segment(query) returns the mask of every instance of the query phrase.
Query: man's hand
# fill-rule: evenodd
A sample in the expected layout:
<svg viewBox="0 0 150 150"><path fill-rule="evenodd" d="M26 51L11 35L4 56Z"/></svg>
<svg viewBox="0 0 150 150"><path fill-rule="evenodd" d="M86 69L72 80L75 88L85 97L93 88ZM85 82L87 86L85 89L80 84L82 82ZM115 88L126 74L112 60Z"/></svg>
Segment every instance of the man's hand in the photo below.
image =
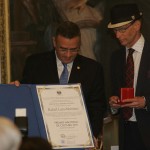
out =
<svg viewBox="0 0 150 150"><path fill-rule="evenodd" d="M118 96L111 96L109 99L109 103L112 108L120 108L121 106L121 105L117 103L120 101Z"/></svg>
<svg viewBox="0 0 150 150"><path fill-rule="evenodd" d="M126 99L122 100L122 104L120 105L118 104L119 100L119 97L115 96L113 96L109 98L109 103L112 108L114 108L127 107L140 109L141 108L145 108L146 102L145 98L143 97L135 97L131 99Z"/></svg>
<svg viewBox="0 0 150 150"><path fill-rule="evenodd" d="M13 81L8 84L19 86L20 86L20 82L17 80Z"/></svg>
<svg viewBox="0 0 150 150"><path fill-rule="evenodd" d="M98 150L96 149L101 150L102 150L103 146L103 141L102 136L99 138L97 138L93 137L93 139L95 147L93 148L87 148L84 150Z"/></svg>
<svg viewBox="0 0 150 150"><path fill-rule="evenodd" d="M145 98L143 97L135 97L131 99L125 99L122 101L125 103L120 106L122 107L127 107L140 109L141 108L145 108L146 102Z"/></svg>

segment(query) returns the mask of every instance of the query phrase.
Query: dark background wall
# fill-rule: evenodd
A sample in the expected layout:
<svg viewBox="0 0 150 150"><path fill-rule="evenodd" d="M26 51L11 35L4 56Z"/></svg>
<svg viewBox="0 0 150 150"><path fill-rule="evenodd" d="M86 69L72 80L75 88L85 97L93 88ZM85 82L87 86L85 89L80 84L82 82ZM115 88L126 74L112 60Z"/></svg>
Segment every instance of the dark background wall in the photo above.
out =
<svg viewBox="0 0 150 150"><path fill-rule="evenodd" d="M40 12L44 18L40 23L40 21L36 24L25 8L22 3L23 0L10 0L10 11L11 33L11 41L12 39L11 46L11 69L11 74L12 80L21 79L22 69L23 68L26 57L31 54L34 53L47 50L46 49L43 43L43 39L40 38L43 36L43 32L46 28L46 24L54 22L52 21L58 22L62 21L61 20L60 16L56 10L52 2L52 0L34 0L32 1L36 4L40 3L40 6L42 6L42 10L41 8ZM145 37L149 39L150 39L150 0L90 0L86 3L92 7L96 7L97 5L101 5L100 8L103 15L103 19L101 23L97 28L97 39L98 46L96 50L97 60L101 62L104 68L105 79L106 87L106 93L108 98L110 95L110 90L111 90L109 85L110 81L109 74L110 74L109 69L110 71L109 65L111 53L119 47L119 43L112 36L107 28L107 24L109 23L109 12L111 7L116 4L121 3L129 3L133 2L137 3L140 9L143 13L143 26L142 31ZM41 12L46 11L43 13Z"/></svg>

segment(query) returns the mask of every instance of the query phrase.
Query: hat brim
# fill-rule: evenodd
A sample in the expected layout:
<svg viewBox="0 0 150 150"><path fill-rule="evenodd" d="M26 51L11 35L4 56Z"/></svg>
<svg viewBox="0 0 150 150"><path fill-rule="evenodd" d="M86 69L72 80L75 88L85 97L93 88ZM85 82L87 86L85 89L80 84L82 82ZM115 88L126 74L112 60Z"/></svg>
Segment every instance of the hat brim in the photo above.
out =
<svg viewBox="0 0 150 150"><path fill-rule="evenodd" d="M108 25L108 28L115 28L123 26L133 21L134 20L130 20L130 21L121 22L121 23L112 24L111 21Z"/></svg>

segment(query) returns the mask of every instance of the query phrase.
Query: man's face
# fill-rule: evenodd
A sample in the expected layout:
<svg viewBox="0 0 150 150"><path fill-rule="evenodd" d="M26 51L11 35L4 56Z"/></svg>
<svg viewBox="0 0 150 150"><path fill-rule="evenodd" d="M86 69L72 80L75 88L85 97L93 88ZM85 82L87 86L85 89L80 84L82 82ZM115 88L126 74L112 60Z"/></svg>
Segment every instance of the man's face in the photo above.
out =
<svg viewBox="0 0 150 150"><path fill-rule="evenodd" d="M80 48L80 37L77 37L79 36L69 39L64 37L60 35L59 35L55 38L53 38L53 41L54 47L56 51L57 56L60 60L62 63L66 63L66 64L71 62L74 61L74 60L77 55Z"/></svg>
<svg viewBox="0 0 150 150"><path fill-rule="evenodd" d="M137 20L138 21L133 22L123 26L116 28L113 29L114 32L116 37L119 41L121 44L122 45L128 47L132 47L136 42L139 38L141 34L140 35L141 22Z"/></svg>

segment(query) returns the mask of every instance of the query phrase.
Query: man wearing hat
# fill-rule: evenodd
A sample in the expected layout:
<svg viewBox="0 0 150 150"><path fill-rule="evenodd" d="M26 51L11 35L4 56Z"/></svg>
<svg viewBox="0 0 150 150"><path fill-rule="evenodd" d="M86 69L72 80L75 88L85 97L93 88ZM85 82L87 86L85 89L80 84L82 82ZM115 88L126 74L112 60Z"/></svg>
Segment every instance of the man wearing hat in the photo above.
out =
<svg viewBox="0 0 150 150"><path fill-rule="evenodd" d="M129 4L120 4L115 6L111 9L110 22L108 25L108 28L113 30L116 37L120 43L123 47L112 54L111 64L112 90L112 95L114 95L110 97L109 103L112 108L118 109L119 117L119 150L150 150L150 141L149 143L150 135L150 61L150 47L149 42L145 39L141 33L141 24L142 14L139 10L136 4L131 3ZM126 103L118 103L120 100L120 89L125 87L130 88L134 88L134 92L135 94L134 98L125 99Z"/></svg>

